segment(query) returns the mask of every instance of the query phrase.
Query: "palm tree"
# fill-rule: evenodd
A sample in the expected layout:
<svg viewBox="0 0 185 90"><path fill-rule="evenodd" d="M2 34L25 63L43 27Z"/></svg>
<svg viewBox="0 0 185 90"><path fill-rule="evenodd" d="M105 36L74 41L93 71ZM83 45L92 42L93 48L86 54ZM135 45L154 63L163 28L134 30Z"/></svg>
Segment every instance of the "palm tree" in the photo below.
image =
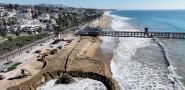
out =
<svg viewBox="0 0 185 90"><path fill-rule="evenodd" d="M5 19L3 18L2 17L1 21L2 19L1 24L4 28L2 28L1 35L2 37L6 37L7 35L7 23Z"/></svg>
<svg viewBox="0 0 185 90"><path fill-rule="evenodd" d="M28 31L26 32L30 35L32 35L32 31Z"/></svg>
<svg viewBox="0 0 185 90"><path fill-rule="evenodd" d="M13 39L10 35L8 38L8 42L9 40L11 42Z"/></svg>
<svg viewBox="0 0 185 90"><path fill-rule="evenodd" d="M60 38L60 33L65 30L63 29L62 25L53 25L54 31L55 34L57 38Z"/></svg>

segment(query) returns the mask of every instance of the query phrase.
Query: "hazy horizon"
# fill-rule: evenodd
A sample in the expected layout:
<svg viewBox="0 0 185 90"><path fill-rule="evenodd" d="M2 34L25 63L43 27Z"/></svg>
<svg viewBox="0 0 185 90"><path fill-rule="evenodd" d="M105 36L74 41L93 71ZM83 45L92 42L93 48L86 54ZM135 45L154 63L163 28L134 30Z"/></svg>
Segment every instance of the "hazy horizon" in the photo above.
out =
<svg viewBox="0 0 185 90"><path fill-rule="evenodd" d="M61 4L65 6L74 7L92 8L105 9L109 9L126 10L168 10L185 9L185 1L181 0L162 0L164 1L158 0L131 0L133 1L129 0L122 1L120 0L112 0L108 1L104 0L99 1L97 0L64 0L31 0L0 0L0 3L4 3L9 4L9 3L13 4L30 5L30 4L33 5L44 4L57 5Z"/></svg>

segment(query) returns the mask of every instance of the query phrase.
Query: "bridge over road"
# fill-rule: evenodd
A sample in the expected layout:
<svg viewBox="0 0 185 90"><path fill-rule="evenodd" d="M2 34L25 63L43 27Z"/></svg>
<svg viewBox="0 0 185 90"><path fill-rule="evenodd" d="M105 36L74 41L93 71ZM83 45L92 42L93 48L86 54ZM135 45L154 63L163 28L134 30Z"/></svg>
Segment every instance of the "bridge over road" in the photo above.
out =
<svg viewBox="0 0 185 90"><path fill-rule="evenodd" d="M165 38L180 39L185 39L185 32L147 32L135 31L131 32L133 31L101 31L100 33L99 31L99 36L103 36L118 37L134 37L149 38L155 37L160 38Z"/></svg>

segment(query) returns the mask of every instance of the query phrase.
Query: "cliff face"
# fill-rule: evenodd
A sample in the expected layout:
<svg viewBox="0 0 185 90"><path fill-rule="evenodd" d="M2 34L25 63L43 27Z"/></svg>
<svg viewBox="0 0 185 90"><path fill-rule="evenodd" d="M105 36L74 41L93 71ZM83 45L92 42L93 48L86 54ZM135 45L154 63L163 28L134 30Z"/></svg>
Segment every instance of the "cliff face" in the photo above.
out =
<svg viewBox="0 0 185 90"><path fill-rule="evenodd" d="M89 78L100 81L106 86L108 90L119 90L119 88L117 82L111 78L111 72L108 65L103 62L100 60L94 60L93 57L92 57L96 49L98 49L101 42L98 38L92 37L83 37L79 40L77 40L73 41L71 45L61 50L56 54L52 56L48 56L45 61L43 65L43 67L40 71L40 72L35 75L30 79L18 85L8 88L8 90L36 90L37 88L38 87L50 80L59 78L60 76L64 71L65 70L64 67L66 63L66 58L67 60L67 73L72 76L74 77ZM68 55L70 57L67 59ZM92 50L93 48L94 50L94 51ZM70 51L73 50L72 52ZM70 52L70 56L69 54Z"/></svg>

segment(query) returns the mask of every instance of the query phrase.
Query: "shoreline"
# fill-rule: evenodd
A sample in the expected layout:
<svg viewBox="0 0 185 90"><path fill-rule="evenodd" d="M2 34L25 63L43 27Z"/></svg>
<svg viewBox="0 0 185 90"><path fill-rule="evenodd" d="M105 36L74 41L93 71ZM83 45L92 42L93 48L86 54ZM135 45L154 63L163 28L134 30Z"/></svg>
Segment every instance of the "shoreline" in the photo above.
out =
<svg viewBox="0 0 185 90"><path fill-rule="evenodd" d="M101 43L99 47L96 51L94 55L94 59L95 58L104 62L107 64L109 69L111 73L111 77L112 77L111 64L111 62L113 58L113 52L105 52L101 46L102 45L104 41L99 37L98 37L100 41L101 39ZM100 19L94 22L93 21L93 25L95 25L95 26L103 28L103 30L107 30L107 29L111 28L111 23L113 19L112 17L107 15L102 15L104 16Z"/></svg>
<svg viewBox="0 0 185 90"><path fill-rule="evenodd" d="M170 64L167 57L166 57L166 54L165 52L163 46L161 46L161 44L157 44L155 41L155 40L153 40L155 42L155 44L159 46L160 49L162 50L162 52L164 59L167 63L166 63L167 64L167 67L166 68L169 74L170 74L169 68ZM176 80L176 78L173 81L175 80L175 82L178 82L176 83L178 87L177 88L182 88L182 86L179 87L178 85L179 85L179 82ZM170 76L167 74L168 77ZM157 73L157 72L156 72ZM169 79L170 79L170 78ZM171 80L170 81L171 81ZM177 83L178 83L178 84ZM181 90L181 89L180 90Z"/></svg>
<svg viewBox="0 0 185 90"><path fill-rule="evenodd" d="M94 41L91 40L93 40L92 37L83 37L83 38L71 54L69 58L68 64L67 67L68 67L67 70L69 73L74 71L74 73L81 73L81 71L85 73L87 73L88 72L97 74L96 73L101 76L102 75L108 79L105 80L109 80L112 82L107 82L105 83L109 83L114 86L112 88L118 88L116 87L115 86L116 82L115 81L111 79L111 75L105 63L101 61L97 60L95 60L85 53L89 51L87 48L87 51L82 47L86 47L88 48L89 46L93 48L98 46L94 45L93 46ZM56 55L47 57L46 59L46 63L45 67L30 79L25 82L10 88L7 90L13 90L13 88L17 88L22 89L31 88L35 90L35 87L41 86L42 85L48 81L60 77L58 73L59 72L60 72L65 68L61 67L65 64L64 62L66 61L61 58L65 59L65 57L68 53L70 48L71 48L75 45L73 44L78 42L74 41L68 48L69 49L65 48L64 50L59 51ZM95 39L95 42L96 42L100 41L97 39ZM73 75L78 75L76 74L70 73ZM84 74L82 77L85 76ZM91 74L86 74L89 75ZM62 57L61 55L62 53ZM54 62L53 60L54 58ZM96 78L98 78L97 76ZM109 88L108 90L110 90ZM114 89L116 90L118 89ZM28 83L30 84L27 84Z"/></svg>
<svg viewBox="0 0 185 90"><path fill-rule="evenodd" d="M171 69L171 65L167 56L166 51L164 47L161 43L157 38L152 38L153 41L161 48L163 55L164 58L167 62L167 66L169 67L167 67L169 75L171 76L169 76L170 78L169 77L170 81L172 79L173 82L174 80L177 84L179 88L180 87L181 90L185 90L185 88L181 82L174 76L175 74L173 70Z"/></svg>
<svg viewBox="0 0 185 90"><path fill-rule="evenodd" d="M106 54L105 57L99 56L97 56L98 51L100 53L101 53L101 49L100 46L102 42L99 37L84 37L78 38L80 37L74 37L74 41L68 46L63 49L59 50L59 52L55 55L47 56L44 64L42 65L44 66L40 65L42 67L37 73L30 77L25 79L21 79L22 83L17 83L17 80L13 80L12 82L16 81L15 85L11 85L10 87L5 87L9 89L7 90L12 90L15 88L23 89L30 88L35 90L38 86L42 85L48 81L54 79L61 77L57 75L60 75L58 74L54 73L59 71L57 70L64 70L63 66L65 62L65 57L68 53L68 51L76 44L74 43L79 43L75 49L72 52L69 58L67 67L67 71L74 71L90 72L101 75L105 76L107 79L105 80L110 80L110 82L106 82L112 85L111 87L116 89L114 90L119 90L119 86L117 86L117 82L113 79L112 78L109 61L110 62L112 58L109 54L107 58ZM34 69L37 67L29 67ZM103 26L101 25L97 24L100 26ZM106 26L105 24L103 27Z"/></svg>

